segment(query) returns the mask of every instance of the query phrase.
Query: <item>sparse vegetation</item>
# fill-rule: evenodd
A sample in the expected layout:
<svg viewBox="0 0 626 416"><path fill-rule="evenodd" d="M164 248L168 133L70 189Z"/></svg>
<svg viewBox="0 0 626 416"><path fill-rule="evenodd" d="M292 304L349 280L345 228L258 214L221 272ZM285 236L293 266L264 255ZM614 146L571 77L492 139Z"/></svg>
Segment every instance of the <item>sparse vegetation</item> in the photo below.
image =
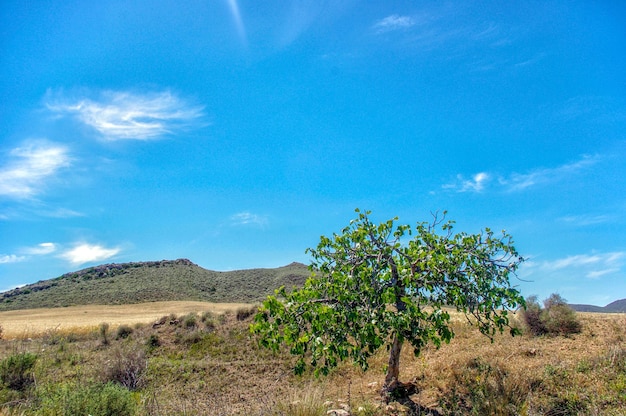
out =
<svg viewBox="0 0 626 416"><path fill-rule="evenodd" d="M523 319L530 333L536 336L545 335L558 335L567 336L581 332L582 328L581 324L577 317L576 313L559 294L552 294L549 298L545 299L543 309L539 303L536 296L529 297L526 301L526 310L522 312Z"/></svg>
<svg viewBox="0 0 626 416"><path fill-rule="evenodd" d="M38 356L29 352L22 352L13 354L4 359L0 363L0 382L9 389L19 391L23 391L29 387L34 381L33 369Z"/></svg>
<svg viewBox="0 0 626 416"><path fill-rule="evenodd" d="M176 316L177 324L170 325L170 314L161 313L166 319L163 325L145 325L134 329L132 336L125 339L109 338L109 346L103 349L97 320L91 328L55 329L56 344L48 344L47 331L11 336L0 342L0 362L16 361L16 354L30 354L24 365L11 365L16 373L33 376L37 383L26 382L20 390L11 389L4 382L0 387L0 414L18 415L113 414L142 416L183 414L188 415L327 415L329 410L343 410L354 416L409 415L409 408L402 404L384 405L379 395L381 375L387 362L386 353L374 354L370 360L370 371L365 372L347 363L340 363L326 378L316 379L310 371L296 377L292 371L295 361L284 347L275 353L258 347L256 338L248 332L249 321L238 321L235 307L232 314L200 313L198 323L204 319L213 324L186 329L183 318L188 312ZM493 343L469 326L461 314L448 310L456 337L440 347L426 346L417 358L408 347L402 350L402 371L415 387L413 400L426 408L435 409L442 415L601 415L616 416L626 414L626 315L579 313L583 332L566 337L534 337L529 334L519 337L496 335ZM153 317L151 323L162 321Z"/></svg>

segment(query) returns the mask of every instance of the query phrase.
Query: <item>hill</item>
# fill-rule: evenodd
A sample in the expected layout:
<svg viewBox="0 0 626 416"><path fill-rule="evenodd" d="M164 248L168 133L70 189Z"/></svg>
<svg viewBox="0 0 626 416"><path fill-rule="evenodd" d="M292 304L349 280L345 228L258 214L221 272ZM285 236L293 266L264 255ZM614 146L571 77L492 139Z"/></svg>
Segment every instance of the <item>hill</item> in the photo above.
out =
<svg viewBox="0 0 626 416"><path fill-rule="evenodd" d="M222 272L207 270L185 259L148 262L137 262L118 264L106 264L65 274L57 278L41 281L5 292L0 294L0 310L9 310L96 304L107 305L130 304L159 301L198 301L244 303L259 302L276 289L283 285L289 288L302 285L310 273L307 267L299 262L282 267L270 269L253 269Z"/></svg>
<svg viewBox="0 0 626 416"><path fill-rule="evenodd" d="M603 307L596 306L592 305L578 304L569 304L573 309L579 312L589 312L612 313L622 313L626 312L626 299L622 299L613 302Z"/></svg>

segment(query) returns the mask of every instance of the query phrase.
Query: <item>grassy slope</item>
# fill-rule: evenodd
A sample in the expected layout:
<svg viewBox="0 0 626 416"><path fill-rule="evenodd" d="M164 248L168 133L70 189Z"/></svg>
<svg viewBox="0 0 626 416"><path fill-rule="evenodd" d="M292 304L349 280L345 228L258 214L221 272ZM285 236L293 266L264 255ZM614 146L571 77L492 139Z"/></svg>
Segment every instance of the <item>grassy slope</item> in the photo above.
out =
<svg viewBox="0 0 626 416"><path fill-rule="evenodd" d="M59 278L42 281L0 294L0 310L9 310L93 304L116 305L160 301L195 301L248 303L260 301L283 284L289 288L303 283L309 274L307 267L296 262L287 266L273 269L255 269L221 272L206 270L187 260L182 260L102 265L63 275Z"/></svg>

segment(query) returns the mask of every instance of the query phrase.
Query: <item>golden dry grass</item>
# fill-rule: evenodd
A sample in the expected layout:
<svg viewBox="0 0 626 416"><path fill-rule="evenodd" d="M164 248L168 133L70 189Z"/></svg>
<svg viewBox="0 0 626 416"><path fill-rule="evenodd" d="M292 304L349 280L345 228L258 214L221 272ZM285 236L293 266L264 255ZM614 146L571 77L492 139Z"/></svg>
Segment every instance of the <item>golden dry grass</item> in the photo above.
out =
<svg viewBox="0 0 626 416"><path fill-rule="evenodd" d="M22 349L39 353L39 384L50 384L68 380L97 378L113 353L121 348L144 349L150 336L158 336L160 347L150 351L146 385L140 392L143 414L298 415L322 416L331 408L351 407L352 415L406 415L405 409L397 405L387 408L381 403L379 393L387 357L384 351L372 358L369 372L364 372L348 363L343 363L327 377L316 379L309 374L297 378L289 369L294 362L287 352L276 354L259 348L247 329L250 322L239 322L234 312L243 305L172 302L110 308L116 313L105 316L105 308L92 312L81 307L66 315L69 321L48 321L40 327L45 331L61 323L63 328L81 328L85 325L97 326L101 322L115 323L152 322L169 313L183 314L191 312L232 312L213 329L186 329L182 326L138 327L129 340L112 340L108 347L103 348L96 332L73 341L35 340L27 342L8 340L0 350L0 359ZM626 314L578 313L584 332L567 338L498 335L493 343L455 314L453 322L456 338L439 349L429 346L416 358L405 345L401 363L401 380L414 382L419 392L411 397L413 401L447 415L483 414L506 415L626 415ZM79 313L93 316L91 321L83 321L75 316ZM0 323L5 324L5 314L0 314ZM36 316L34 310L22 315ZM143 321L130 321L135 316Z"/></svg>
<svg viewBox="0 0 626 416"><path fill-rule="evenodd" d="M152 323L164 315L173 314L180 315L195 312L201 313L207 311L218 314L222 314L228 311L235 311L239 308L250 306L246 304L226 303L215 303L184 301L171 301L169 302L155 302L126 305L94 305L74 306L62 308L48 308L0 312L0 325L2 325L4 337L8 339L17 338L33 338L53 329L61 332L90 330L105 322L114 327L124 324L131 325L139 323Z"/></svg>

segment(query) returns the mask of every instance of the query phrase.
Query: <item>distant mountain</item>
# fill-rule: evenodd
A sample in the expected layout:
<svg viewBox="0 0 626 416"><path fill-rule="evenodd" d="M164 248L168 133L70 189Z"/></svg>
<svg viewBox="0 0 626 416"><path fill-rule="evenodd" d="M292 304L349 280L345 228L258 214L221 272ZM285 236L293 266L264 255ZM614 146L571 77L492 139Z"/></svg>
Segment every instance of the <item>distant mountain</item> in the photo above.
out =
<svg viewBox="0 0 626 416"><path fill-rule="evenodd" d="M626 299L622 299L613 302L603 307L596 306L592 305L576 304L569 304L573 309L580 312L590 312L613 313L626 313Z"/></svg>
<svg viewBox="0 0 626 416"><path fill-rule="evenodd" d="M234 303L260 302L284 284L288 289L303 285L310 273L305 264L295 263L282 267L270 269L253 269L222 272L207 270L185 259L148 262L138 262L119 264L106 264L65 274L57 278L41 281L5 292L0 293L0 310L9 310L93 304L128 304L145 302L182 300Z"/></svg>

